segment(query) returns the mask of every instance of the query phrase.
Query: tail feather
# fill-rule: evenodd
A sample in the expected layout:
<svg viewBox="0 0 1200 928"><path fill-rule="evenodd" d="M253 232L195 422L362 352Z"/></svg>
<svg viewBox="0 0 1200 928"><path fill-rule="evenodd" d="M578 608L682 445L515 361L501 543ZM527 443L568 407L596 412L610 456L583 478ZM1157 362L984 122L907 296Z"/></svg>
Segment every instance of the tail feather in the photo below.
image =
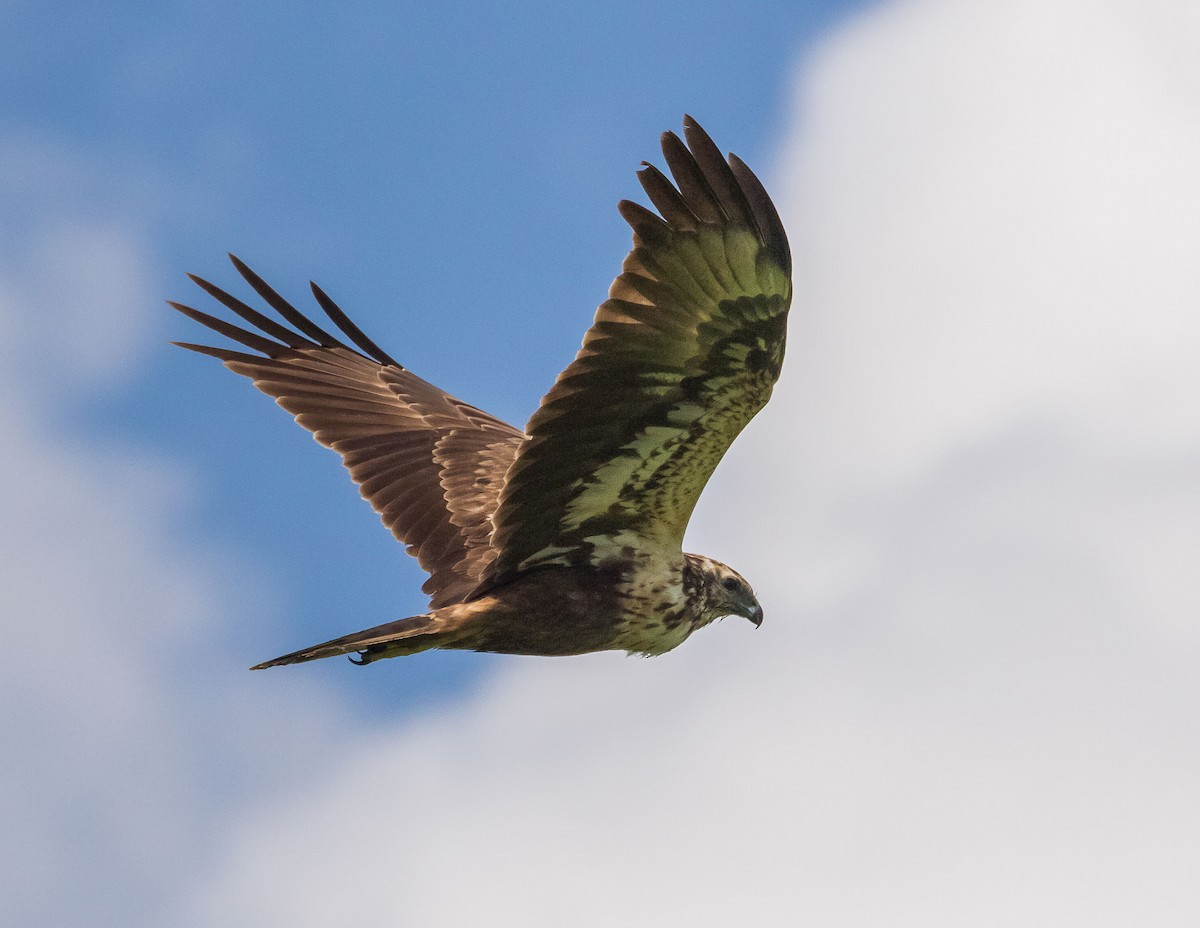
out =
<svg viewBox="0 0 1200 928"><path fill-rule="evenodd" d="M443 624L431 614L424 614L388 623L341 637L288 654L250 667L254 670L303 662L357 652L359 659L351 658L355 663L364 664L383 658L415 653L438 646L437 634Z"/></svg>

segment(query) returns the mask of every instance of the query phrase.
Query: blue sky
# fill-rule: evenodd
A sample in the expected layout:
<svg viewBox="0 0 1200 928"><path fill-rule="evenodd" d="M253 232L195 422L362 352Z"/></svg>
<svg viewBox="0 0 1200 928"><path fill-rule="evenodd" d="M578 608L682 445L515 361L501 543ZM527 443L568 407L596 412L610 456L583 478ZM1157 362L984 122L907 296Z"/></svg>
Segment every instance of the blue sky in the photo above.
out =
<svg viewBox="0 0 1200 928"><path fill-rule="evenodd" d="M641 193L632 175L640 160L657 157L657 136L691 110L719 140L767 173L793 71L807 48L862 2L723 4L334 4L309 6L200 4L80 6L9 5L0 18L15 54L5 56L2 116L12 131L87 156L87 175L70 194L83 215L123 218L140 229L153 252L153 295L203 304L184 271L237 285L223 253L234 250L284 292L306 301L307 280L317 279L382 344L421 375L509 420L521 424L576 347L629 242L614 201ZM422 610L421 575L356 497L339 467L267 401L205 361L162 348L140 359L134 380L63 412L99 438L115 431L190 463L202 484L200 504L179 530L230 544L288 588L286 628L255 627L259 605L247 600L235 651L246 664L319 638ZM349 691L385 712L402 711L414 698L484 673L488 658L437 655L412 661L398 679L361 674ZM198 338L194 326L164 310L146 323L159 341ZM62 191L49 186L17 200L21 210L37 211ZM345 666L306 672L347 675Z"/></svg>
<svg viewBox="0 0 1200 928"><path fill-rule="evenodd" d="M1196 925L1200 822L1199 676L1200 422L1200 13L1192 0L881 0L877 4L611 5L491 8L0 5L0 437L0 747L0 922L17 925L323 926L342 923L442 926L827 926ZM359 498L336 459L244 380L167 344L204 335L163 301L206 302L185 271L245 293L223 254L231 249L302 304L313 277L390 353L462 397L520 423L574 351L629 242L614 201L639 193L633 171L687 111L760 171L782 210L798 268L787 361L773 400L736 443L700 502L686 544L734 565L753 582L767 612L762 629L722 622L654 661L601 653L563 661L428 653L359 670L340 660L250 674L249 663L422 608L421 575Z"/></svg>

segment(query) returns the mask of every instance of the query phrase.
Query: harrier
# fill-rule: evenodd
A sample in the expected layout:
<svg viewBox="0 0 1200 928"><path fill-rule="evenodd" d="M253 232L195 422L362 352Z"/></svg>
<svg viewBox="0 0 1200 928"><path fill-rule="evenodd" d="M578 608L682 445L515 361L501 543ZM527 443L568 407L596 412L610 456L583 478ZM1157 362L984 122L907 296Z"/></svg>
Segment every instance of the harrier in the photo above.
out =
<svg viewBox="0 0 1200 928"><path fill-rule="evenodd" d="M317 303L341 335L333 335L297 310L236 257L230 256L238 272L280 318L269 317L204 279L190 279L248 325L247 329L180 303L171 306L249 351L184 343L178 345L218 359L273 398L322 444L336 451L384 523L428 573L429 611L315 645L257 665L257 669L346 654L361 664L436 648L537 655L570 655L613 649L648 655L665 653L720 616L739 615L759 626L764 614L749 583L732 567L682 550L683 535L698 497L730 444L767 401L781 369L791 288L790 250L779 216L758 178L732 153L726 160L699 124L685 116L683 141L671 131L662 135L661 148L674 182L648 163L637 174L656 212L625 200L617 208L633 230L633 246L572 363L560 375L522 431L438 389L402 366L367 337L317 285L310 285Z"/></svg>

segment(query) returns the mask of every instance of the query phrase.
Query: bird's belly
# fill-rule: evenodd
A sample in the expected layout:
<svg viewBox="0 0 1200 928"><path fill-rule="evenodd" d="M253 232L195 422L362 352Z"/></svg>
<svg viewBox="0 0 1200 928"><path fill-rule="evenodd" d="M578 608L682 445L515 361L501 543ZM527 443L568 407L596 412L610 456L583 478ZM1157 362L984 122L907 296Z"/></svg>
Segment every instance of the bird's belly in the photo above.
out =
<svg viewBox="0 0 1200 928"><path fill-rule="evenodd" d="M646 564L614 563L595 568L551 568L534 571L468 605L480 613L453 647L515 654L566 655L613 649L648 655L663 654L683 642L694 628L682 588L681 571L672 564L650 564L651 569L636 569Z"/></svg>
<svg viewBox="0 0 1200 928"><path fill-rule="evenodd" d="M650 656L660 655L675 648L687 638L693 629L692 623L686 620L671 624L663 620L651 617L630 617L624 624L613 644L614 649L624 650L629 653Z"/></svg>

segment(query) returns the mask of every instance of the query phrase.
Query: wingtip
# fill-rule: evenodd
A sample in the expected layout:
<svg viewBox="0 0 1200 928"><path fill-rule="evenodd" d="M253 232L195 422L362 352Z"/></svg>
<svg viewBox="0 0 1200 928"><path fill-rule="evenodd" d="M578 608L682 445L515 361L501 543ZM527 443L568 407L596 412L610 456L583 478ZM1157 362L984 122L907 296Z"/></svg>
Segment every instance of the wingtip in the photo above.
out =
<svg viewBox="0 0 1200 928"><path fill-rule="evenodd" d="M698 148L706 148L720 154L719 150L706 130L694 119L690 115L685 115L683 126L684 130L684 136L687 142L689 150L699 155Z"/></svg>
<svg viewBox="0 0 1200 928"><path fill-rule="evenodd" d="M232 252L227 252L227 256L230 261L239 275L257 289L256 280L261 281L257 274L241 259L237 255Z"/></svg>

